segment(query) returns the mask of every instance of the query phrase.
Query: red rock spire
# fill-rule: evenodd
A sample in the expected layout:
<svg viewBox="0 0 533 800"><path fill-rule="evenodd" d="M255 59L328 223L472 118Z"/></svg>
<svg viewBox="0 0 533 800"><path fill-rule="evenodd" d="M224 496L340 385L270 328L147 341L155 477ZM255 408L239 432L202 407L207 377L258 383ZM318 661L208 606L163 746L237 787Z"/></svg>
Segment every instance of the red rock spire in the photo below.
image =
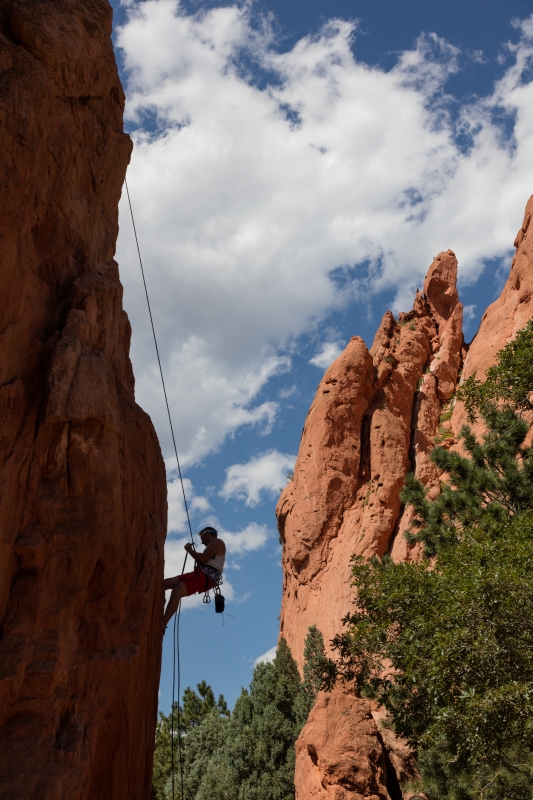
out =
<svg viewBox="0 0 533 800"><path fill-rule="evenodd" d="M293 479L280 496L277 511L283 546L284 581L280 629L301 667L308 626L318 625L327 643L342 629L342 619L350 609L352 600L350 558L353 553L369 557L391 553L398 560L418 556L402 535L410 521L400 504L400 492L406 473L413 470L429 488L438 487L438 476L429 458L443 409L453 392L463 357L462 310L456 288L457 262L452 251L439 254L428 271L423 294L417 293L412 311L400 314L397 321L389 311L384 316L369 352L363 341L355 336L338 359L329 367L319 386L305 424ZM342 787L355 780L356 791L364 796L386 790L387 778L383 745L368 704L340 686L318 702L297 744L296 797L326 797L333 786L340 798L352 796ZM413 769L406 747L391 740L387 758L395 758L398 771ZM326 729L328 745L322 740Z"/></svg>
<svg viewBox="0 0 533 800"><path fill-rule="evenodd" d="M118 225L118 203L132 144L122 129L123 96L110 40L112 12L106 0L15 0L2 3L0 70L5 70L0 90L2 182L0 225L0 728L0 795L11 800L96 798L145 800L149 795L161 652L163 548L166 524L166 489L164 465L151 421L135 403L129 351L130 326L122 305L122 290L114 257Z"/></svg>
<svg viewBox="0 0 533 800"><path fill-rule="evenodd" d="M482 375L494 363L496 354L533 316L533 239L529 235L533 196L528 202L523 223L515 241L516 252L509 277L499 298L485 312L478 332L466 353L462 332L462 308L457 295L457 261L451 249L438 255L429 269L422 294L417 293L412 311L395 319L389 311L384 316L369 353L361 339L355 337L324 375L306 420L293 479L282 493L277 510L283 546L284 579L281 630L301 667L304 642L309 626L317 624L327 643L342 629L342 620L352 603L350 556L355 553L368 557L390 553L395 560L418 558L420 549L409 546L403 535L410 523L409 510L401 509L399 494L406 472L413 470L427 487L430 497L439 494L439 476L428 456L436 443L453 448L465 417L463 405L450 402L460 376ZM296 800L325 800L333 794L341 800L355 796L386 796L389 788L400 791L400 784L413 776L414 767L408 749L384 729L379 730L373 719L380 715L346 686L338 685L329 696L321 692L296 745Z"/></svg>

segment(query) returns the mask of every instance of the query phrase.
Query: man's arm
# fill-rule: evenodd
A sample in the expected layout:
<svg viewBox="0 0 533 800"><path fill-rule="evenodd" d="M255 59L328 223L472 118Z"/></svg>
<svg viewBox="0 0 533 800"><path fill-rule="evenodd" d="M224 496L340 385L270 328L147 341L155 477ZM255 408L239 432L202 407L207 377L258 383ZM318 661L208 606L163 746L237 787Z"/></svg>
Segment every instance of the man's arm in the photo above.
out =
<svg viewBox="0 0 533 800"><path fill-rule="evenodd" d="M224 548L224 543L218 540L211 541L202 553L195 551L191 543L186 544L185 547L186 551L191 555L196 562L202 564L206 563L216 555L223 552Z"/></svg>

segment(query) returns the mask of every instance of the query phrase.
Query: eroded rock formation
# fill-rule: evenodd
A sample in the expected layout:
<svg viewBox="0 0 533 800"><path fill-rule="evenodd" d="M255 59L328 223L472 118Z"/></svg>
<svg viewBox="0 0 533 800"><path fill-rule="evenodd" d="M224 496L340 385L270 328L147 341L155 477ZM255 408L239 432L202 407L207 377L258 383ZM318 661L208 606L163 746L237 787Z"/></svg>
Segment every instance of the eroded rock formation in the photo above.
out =
<svg viewBox="0 0 533 800"><path fill-rule="evenodd" d="M151 421L135 403L129 352L130 326L122 305L122 289L113 257L118 229L118 203L132 144L122 129L123 96L111 44L111 9L105 0L0 0L0 152L2 179L0 230L0 748L0 797L12 800L71 800L89 798L144 800L149 797L161 647L163 546L166 526L166 487L163 461Z"/></svg>
<svg viewBox="0 0 533 800"><path fill-rule="evenodd" d="M533 212L533 195L526 205L523 223L514 241L516 251L508 278L498 299L488 307L483 316L478 332L469 347L462 374L463 380L474 374L481 379L488 368L494 364L496 355L533 317L533 229L530 225ZM451 425L456 434L466 421L464 406L458 403L454 409Z"/></svg>
<svg viewBox="0 0 533 800"><path fill-rule="evenodd" d="M395 557L410 557L406 541L398 534L404 523L399 494L407 471L414 469L427 486L438 485L438 478L428 458L444 407L453 393L463 356L462 309L456 290L457 262L452 251L439 254L429 269L422 294L416 296L412 310L396 319L387 311L369 351L361 338L353 337L343 354L332 364L323 377L305 423L294 476L281 495L277 510L279 529L284 543L283 554L284 580L281 629L298 663L302 663L304 641L310 625L318 624L327 643L341 628L352 599L350 560L352 553L369 557L392 552Z"/></svg>
<svg viewBox="0 0 533 800"><path fill-rule="evenodd" d="M508 280L499 299L486 310L478 333L466 354L462 331L462 309L456 289L457 261L452 250L440 254L429 268L422 293L416 295L413 310L395 319L389 311L384 317L370 349L356 336L323 376L305 423L294 476L281 495L277 508L278 524L283 543L284 580L280 629L301 667L304 643L310 625L318 625L327 644L342 627L342 621L352 604L350 558L353 553L367 558L388 553L397 561L420 557L419 545L410 545L403 535L410 522L409 510L402 507L399 496L406 472L414 471L434 498L439 492L439 475L428 457L434 445L457 447L457 434L466 420L461 405L450 402L459 379L476 372L481 377L499 351L533 315L533 241L528 234L533 205L531 197L515 244L517 251ZM400 786L413 771L408 749L377 725L366 702L339 685L329 697L321 694L297 743L296 787L298 800L315 800L402 797Z"/></svg>
<svg viewBox="0 0 533 800"><path fill-rule="evenodd" d="M331 693L320 692L314 707L296 745L296 768L295 772L296 800L313 800L320 797L329 800L361 800L366 797L375 800L402 800L401 783L419 777L411 751L389 731L377 727L371 707L368 703L356 697L348 687L340 685Z"/></svg>

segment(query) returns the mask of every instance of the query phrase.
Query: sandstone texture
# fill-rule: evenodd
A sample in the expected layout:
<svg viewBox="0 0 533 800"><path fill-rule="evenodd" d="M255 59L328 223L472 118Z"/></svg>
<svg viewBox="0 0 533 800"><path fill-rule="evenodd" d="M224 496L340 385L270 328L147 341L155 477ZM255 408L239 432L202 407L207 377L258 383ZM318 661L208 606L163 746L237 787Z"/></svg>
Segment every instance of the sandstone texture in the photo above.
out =
<svg viewBox="0 0 533 800"><path fill-rule="evenodd" d="M163 547L166 527L166 488L164 466L151 421L135 403L129 352L130 325L122 306L122 290L114 257L118 225L118 203L132 144L122 129L123 96L111 44L111 9L105 0L0 0L0 165L2 180L0 227L0 758L0 797L11 800L144 799L149 797L161 651Z"/></svg>
<svg viewBox="0 0 533 800"><path fill-rule="evenodd" d="M526 206L523 222L514 242L516 251L508 278L498 299L488 307L484 314L478 331L469 348L462 374L462 380L476 374L478 378L482 379L486 370L495 363L495 356L527 323L533 316L533 229L530 225L533 212L533 195ZM453 431L458 432L467 421L463 405L457 402L452 419ZM475 426L478 432L481 426Z"/></svg>
<svg viewBox="0 0 533 800"><path fill-rule="evenodd" d="M293 478L280 497L277 509L279 531L283 542L284 583L282 601L281 630L301 668L305 638L311 624L320 627L327 646L335 634L342 630L342 618L350 611L353 595L350 560L353 553L367 558L389 554L398 561L419 557L421 547L409 545L403 535L411 520L399 500L405 474L414 470L431 492L439 492L439 476L428 456L436 441L454 443L449 421L452 411L449 403L457 382L464 355L461 306L456 288L457 261L452 251L440 253L429 268L422 293L416 295L412 311L400 315L397 321L389 311L384 316L370 351L361 338L353 337L343 354L326 370L306 420ZM353 689L337 686L330 695L321 694L297 742L295 782L298 799L342 800L366 798L396 800L403 797L401 786L416 775L408 747L374 721L369 704L354 695Z"/></svg>
<svg viewBox="0 0 533 800"><path fill-rule="evenodd" d="M337 685L330 694L320 692L314 707L296 745L296 769L295 774L296 800L364 800L402 800L401 780L411 780L418 776L410 750L389 734L390 744L385 741L369 704L355 696L350 687ZM383 729L385 736L390 732Z"/></svg>
<svg viewBox="0 0 533 800"><path fill-rule="evenodd" d="M277 511L279 529L283 542L284 581L280 629L301 667L305 637L310 626L317 623L327 643L342 629L342 621L352 602L350 558L353 553L367 557L389 553L403 560L414 556L400 532L407 525L399 497L405 474L413 469L428 487L438 487L438 476L428 458L445 408L454 390L463 356L462 309L456 290L457 262L452 251L439 254L429 269L423 292L416 295L412 312L401 314L397 321L389 311L384 316L370 351L360 337L354 337L336 361L326 370L306 420L293 478L280 496Z"/></svg>
<svg viewBox="0 0 533 800"><path fill-rule="evenodd" d="M485 311L478 333L468 348L462 341L462 308L456 288L457 262L452 250L440 253L429 268L422 293L416 293L413 310L396 318L386 312L370 349L356 336L323 376L306 420L293 478L281 495L277 506L278 525L283 544L284 580L280 628L301 668L308 626L318 625L327 647L353 604L350 558L354 553L367 558L389 554L398 561L420 558L420 545L411 546L403 536L411 521L409 510L401 506L399 496L406 472L414 471L434 498L438 495L440 476L428 457L434 446L459 447L458 434L466 420L463 405L452 400L457 383L475 372L481 379L497 353L533 316L533 238L529 235L533 196L528 202L523 223L515 241L516 252L507 282L498 300ZM366 798L410 798L404 784L417 775L409 749L380 723L384 713L356 696L351 687L337 686L329 696L321 692L297 743L295 784L298 800L342 800Z"/></svg>

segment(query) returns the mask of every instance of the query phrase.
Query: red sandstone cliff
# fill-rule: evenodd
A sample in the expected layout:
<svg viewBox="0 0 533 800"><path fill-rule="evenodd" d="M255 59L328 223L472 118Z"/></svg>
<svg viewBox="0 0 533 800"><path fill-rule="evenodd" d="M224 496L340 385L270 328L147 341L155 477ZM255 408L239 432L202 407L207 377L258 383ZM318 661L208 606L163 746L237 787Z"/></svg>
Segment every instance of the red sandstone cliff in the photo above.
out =
<svg viewBox="0 0 533 800"><path fill-rule="evenodd" d="M283 554L284 582L280 630L301 665L304 640L310 625L318 624L327 642L340 630L352 598L350 556L355 553L369 557L390 552L408 557L407 547L399 533L402 521L399 495L406 472L414 468L428 486L439 481L428 459L443 408L453 393L462 359L462 309L456 290L457 262L452 251L440 254L431 266L422 293L416 295L413 310L396 319L387 311L369 351L361 338L354 336L342 355L327 369L305 423L294 476L281 495L277 510L279 528L284 543Z"/></svg>
<svg viewBox="0 0 533 800"><path fill-rule="evenodd" d="M533 207L533 197L528 204L524 221L515 243L517 250L509 278L500 298L488 310L466 356L462 332L462 309L456 289L457 262L452 251L441 253L430 266L422 294L417 294L412 311L396 319L387 311L369 351L361 339L355 336L338 359L326 370L306 420L293 478L280 497L277 508L278 524L283 543L283 588L281 630L301 667L304 642L309 626L317 624L327 642L342 629L342 619L351 607L350 556L355 553L368 557L390 553L397 561L419 557L419 549L408 544L403 535L409 524L409 512L401 506L399 496L406 472L415 471L434 497L439 491L439 476L428 456L435 444L455 447L458 431L465 420L463 409L450 403L464 363L463 377L477 372L480 377L493 362L495 354L533 315L533 240L526 238ZM370 706L340 685L328 696L321 693L297 744L296 799L401 798L400 783L414 773L407 748L373 723Z"/></svg>
<svg viewBox="0 0 533 800"><path fill-rule="evenodd" d="M511 341L533 316L533 230L530 226L533 209L533 195L526 205L523 223L514 241L516 251L508 278L498 299L488 307L484 314L477 334L470 346L465 361L462 376L463 380L475 374L481 379L488 368L494 364L496 354L507 342ZM457 432L466 421L466 417L463 405L458 403L454 411L452 421L453 430Z"/></svg>
<svg viewBox="0 0 533 800"><path fill-rule="evenodd" d="M132 144L122 130L123 95L110 42L111 10L106 0L0 0L0 152L2 180L0 230L0 753L0 797L11 800L92 798L145 800L149 795L161 647L163 545L166 525L166 491L164 467L153 426L134 400L133 377L128 355L130 326L122 305L122 290L114 257L118 225L118 202Z"/></svg>

